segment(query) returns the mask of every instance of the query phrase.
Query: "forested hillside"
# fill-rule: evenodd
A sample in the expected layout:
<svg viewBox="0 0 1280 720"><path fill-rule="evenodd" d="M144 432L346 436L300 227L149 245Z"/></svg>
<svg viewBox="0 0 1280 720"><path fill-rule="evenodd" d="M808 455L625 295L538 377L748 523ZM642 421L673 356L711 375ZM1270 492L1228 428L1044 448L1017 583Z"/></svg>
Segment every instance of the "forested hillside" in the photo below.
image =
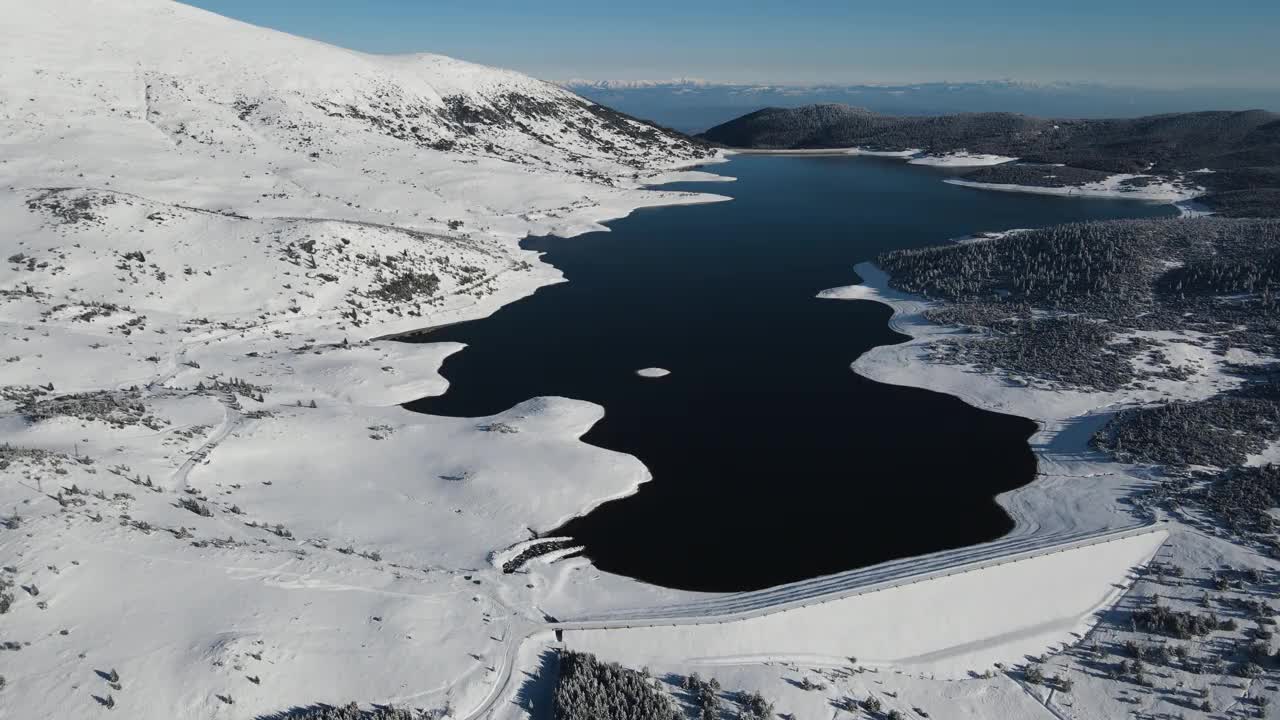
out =
<svg viewBox="0 0 1280 720"><path fill-rule="evenodd" d="M941 339L930 347L933 361L1003 374L1021 383L1040 387L1102 393L1128 393L1204 382L1211 363L1228 378L1227 390L1198 400L1168 399L1118 412L1094 435L1093 445L1118 461L1151 465L1182 478L1192 468L1210 468L1206 484L1179 483L1158 489L1157 500L1193 503L1225 519L1244 542L1271 543L1268 510L1280 502L1273 471L1248 467L1280 439L1280 220L1209 217L1079 223L1012 233L994 239L887 253L877 259L895 288L942 302L924 315L936 323L962 326L971 332Z"/></svg>
<svg viewBox="0 0 1280 720"><path fill-rule="evenodd" d="M1277 216L1280 212L1280 114L1261 110L1192 112L1120 119L1046 119L1008 113L968 113L942 116L894 117L836 103L792 108L765 108L712 128L699 137L729 148L764 149L860 148L877 151L915 151L938 155L960 152L1017 158L1020 162L979 169L964 177L972 182L1050 187L1069 187L1098 182L1116 174L1137 174L1195 184L1205 190L1204 203L1220 214L1232 217ZM1139 178L1125 181L1131 184L1144 182Z"/></svg>
<svg viewBox="0 0 1280 720"><path fill-rule="evenodd" d="M788 109L766 108L712 128L701 137L727 147L772 149L858 147L877 150L917 149L933 153L964 151L1016 157L1029 162L1057 163L1114 173L1147 171L1190 171L1206 167L1219 168L1271 167L1280 165L1280 115L1264 111L1182 113L1125 119L1046 119L1007 113L970 113L931 117L893 117L843 105L830 104Z"/></svg>

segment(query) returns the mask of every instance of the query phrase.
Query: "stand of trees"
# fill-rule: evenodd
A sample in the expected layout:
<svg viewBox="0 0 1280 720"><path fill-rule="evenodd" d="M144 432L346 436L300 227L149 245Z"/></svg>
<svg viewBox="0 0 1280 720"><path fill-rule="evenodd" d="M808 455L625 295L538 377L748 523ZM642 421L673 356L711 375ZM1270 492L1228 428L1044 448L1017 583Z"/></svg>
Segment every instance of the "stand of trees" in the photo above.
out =
<svg viewBox="0 0 1280 720"><path fill-rule="evenodd" d="M613 663L600 662L593 655L571 652L563 652L560 661L560 677L554 692L554 720L685 720L667 695L653 685L646 675Z"/></svg>
<svg viewBox="0 0 1280 720"><path fill-rule="evenodd" d="M1212 337L1217 349L1236 347L1274 355L1280 348L1280 220L1208 218L1152 219L1067 224L963 244L889 252L876 258L894 288L950 303L929 313L930 319L988 330L988 337L955 340L939 348L939 360L1002 369L1030 378L1091 389L1114 390L1142 377L1130 361L1152 344L1123 334L1144 330L1194 330ZM1152 375L1177 375L1176 369L1167 368Z"/></svg>
<svg viewBox="0 0 1280 720"><path fill-rule="evenodd" d="M750 692L722 693L720 683L714 678L704 679L695 673L680 679L680 687L686 694L689 710L688 715L680 709L663 690L661 684L644 673L629 669L614 663L601 662L592 655L563 650L560 661L560 674L554 694L554 720L689 720L720 720L726 716L735 720L773 720L775 706L758 693Z"/></svg>
<svg viewBox="0 0 1280 720"><path fill-rule="evenodd" d="M1008 184L1043 187L1062 187L1080 185L1102 181L1111 176L1109 172L1062 166L1027 163L1006 163L983 168L964 174L963 180L995 184Z"/></svg>
<svg viewBox="0 0 1280 720"><path fill-rule="evenodd" d="M1278 556L1273 537L1277 529L1277 523L1270 511L1280 506L1280 465L1268 465L1260 467L1240 467L1227 470L1216 475L1202 488L1193 494L1193 499L1208 510L1231 531L1242 537L1251 537L1270 547L1273 556Z"/></svg>
<svg viewBox="0 0 1280 720"><path fill-rule="evenodd" d="M395 708L384 706L374 706L363 710L357 703L353 702L346 705L340 706L321 704L293 709L259 717L257 720L433 720L441 716L439 712Z"/></svg>
<svg viewBox="0 0 1280 720"><path fill-rule="evenodd" d="M1153 407L1125 410L1116 414L1092 439L1093 446L1108 452L1119 461L1182 467L1195 465L1225 468L1243 465L1248 455L1261 452L1273 441L1280 440L1280 381L1260 382L1254 381L1235 390L1197 402L1175 402Z"/></svg>

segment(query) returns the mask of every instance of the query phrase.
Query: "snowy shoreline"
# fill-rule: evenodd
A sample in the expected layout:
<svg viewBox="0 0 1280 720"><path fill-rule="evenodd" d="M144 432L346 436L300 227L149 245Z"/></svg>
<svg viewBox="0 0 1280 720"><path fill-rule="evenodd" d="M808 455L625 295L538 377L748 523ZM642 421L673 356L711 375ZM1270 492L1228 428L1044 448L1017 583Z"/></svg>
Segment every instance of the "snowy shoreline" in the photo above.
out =
<svg viewBox="0 0 1280 720"><path fill-rule="evenodd" d="M944 179L949 184L977 189L1001 192L1013 192L1061 196L1145 200L1174 204L1194 198L1204 193L1203 189L1182 187L1169 182L1159 182L1127 189L1122 185L1124 181L1143 176L1128 174L1116 174L1102 181L1080 185L1057 187L977 182L954 178Z"/></svg>
<svg viewBox="0 0 1280 720"><path fill-rule="evenodd" d="M732 155L795 156L806 157L858 156L887 158L904 160L913 165L950 168L973 167L983 167L1015 161L1018 158L985 154L971 154L963 150L941 154L929 153L919 149L909 149L897 151L884 151L870 150L860 147L841 148L797 149L725 149L725 154Z"/></svg>
<svg viewBox="0 0 1280 720"><path fill-rule="evenodd" d="M851 363L851 370L874 381L925 389L950 395L980 409L1017 415L1036 422L1038 429L1028 441L1037 457L1037 477L1046 463L1046 454L1055 439L1058 420L1031 396L1018 397L1018 388L1006 384L994 377L976 375L931 362L922 351L924 345L933 340L954 334L955 328L934 325L923 317L923 312L938 305L930 301L894 290L888 284L888 275L871 263L859 263L854 269L862 279L862 284L829 289L817 297L846 300L870 300L888 306L893 312L888 322L890 329L912 338L906 344L874 347ZM1035 477L1024 486L997 496L996 500L1016 523L1009 537L1030 535L1050 527L1035 512L1014 500L1041 478ZM1052 531L1096 530L1111 526L1117 518L1079 518L1083 523L1062 523L1060 516ZM1073 397L1071 404L1078 408L1094 405L1085 397ZM1074 450L1086 450L1081 443Z"/></svg>
<svg viewBox="0 0 1280 720"><path fill-rule="evenodd" d="M787 149L727 149L723 151L728 155L766 155L789 156L864 156L898 158L909 158L920 154L921 150L888 151L880 151L868 150L858 147L841 148Z"/></svg>

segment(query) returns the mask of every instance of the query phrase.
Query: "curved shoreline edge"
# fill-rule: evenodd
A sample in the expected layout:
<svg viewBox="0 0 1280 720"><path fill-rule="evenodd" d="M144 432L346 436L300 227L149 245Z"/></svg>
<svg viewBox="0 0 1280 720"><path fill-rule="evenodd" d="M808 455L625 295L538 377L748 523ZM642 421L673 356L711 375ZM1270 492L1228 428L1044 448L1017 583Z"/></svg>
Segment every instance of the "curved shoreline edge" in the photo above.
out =
<svg viewBox="0 0 1280 720"><path fill-rule="evenodd" d="M1095 531L1121 526L1137 519L1125 506L1125 496L1153 479L1152 469L1120 463L1090 448L1089 439L1116 410L1174 399L1201 400L1239 383L1221 371L1221 360L1205 354L1206 369L1196 377L1177 383L1164 383L1144 389L1107 392L1048 387L1003 373L976 372L967 366L938 363L931 358L931 347L937 342L959 337L975 337L963 328L936 324L923 316L926 311L944 304L891 288L888 274L869 261L854 267L863 282L819 292L819 298L874 301L891 308L890 328L910 338L906 343L873 347L851 363L851 370L871 380L946 393L983 410L1017 415L1034 421L1039 429L1027 440L1037 462L1036 476L1026 485L996 496L995 501L1013 519L1015 527L1006 537L1022 537L1071 531ZM1185 218L1209 213L1190 199L1171 202ZM1180 342L1176 333L1168 341Z"/></svg>
<svg viewBox="0 0 1280 720"><path fill-rule="evenodd" d="M1010 538L1070 530L1097 531L1123 525L1122 518L1080 518L1081 523L1063 522L1064 517L1050 523L1029 503L1020 501L1045 476L1045 467L1052 464L1047 456L1062 428L1063 419L1020 405L1033 399L1015 397L1021 388L1007 384L999 377L963 372L960 368L932 363L927 357L927 346L942 337L955 334L959 329L933 324L922 316L927 309L938 307L938 303L892 289L888 284L889 275L872 263L864 262L854 268L862 280L862 284L829 289L818 294L819 298L849 300L869 300L889 307L893 311L888 323L891 329L911 338L902 344L873 347L851 363L851 371L876 382L913 387L948 394L980 409L1017 415L1035 422L1038 429L1028 440L1037 464L1035 476L1023 486L995 496L994 501L1013 519L1015 527L1004 537ZM1087 444L1076 443L1074 450L1087 452ZM1082 475L1091 472L1069 466L1062 470L1080 470Z"/></svg>

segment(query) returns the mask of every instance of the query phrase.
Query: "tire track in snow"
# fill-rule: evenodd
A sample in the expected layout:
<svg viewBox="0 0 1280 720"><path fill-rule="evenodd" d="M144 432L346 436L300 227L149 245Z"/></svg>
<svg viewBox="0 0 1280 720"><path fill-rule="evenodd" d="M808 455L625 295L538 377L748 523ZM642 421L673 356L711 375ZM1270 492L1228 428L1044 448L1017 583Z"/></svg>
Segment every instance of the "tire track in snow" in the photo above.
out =
<svg viewBox="0 0 1280 720"><path fill-rule="evenodd" d="M170 483L176 493L187 490L189 474L196 466L207 459L209 455L244 419L238 402L230 391L220 391L218 401L224 405L224 415L223 422L205 441L197 450L193 452L173 474Z"/></svg>

